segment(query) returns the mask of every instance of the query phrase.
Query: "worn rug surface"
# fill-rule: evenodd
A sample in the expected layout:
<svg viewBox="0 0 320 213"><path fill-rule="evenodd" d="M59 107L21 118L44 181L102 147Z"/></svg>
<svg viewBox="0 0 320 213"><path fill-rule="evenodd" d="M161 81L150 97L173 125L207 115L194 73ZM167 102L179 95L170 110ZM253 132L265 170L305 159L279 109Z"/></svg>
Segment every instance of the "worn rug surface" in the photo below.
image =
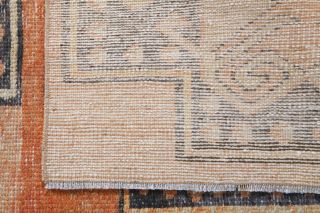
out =
<svg viewBox="0 0 320 213"><path fill-rule="evenodd" d="M44 54L45 24L45 0L22 0L0 0L0 212L32 212L143 212L269 212L320 212L320 195L311 193L250 192L246 191L202 192L167 190L57 190L47 189L42 179L42 157L41 149L43 140L44 114L45 58ZM316 23L319 18L311 14L306 17ZM305 2L297 4L301 8L305 7ZM67 6L69 1L64 1Z"/></svg>
<svg viewBox="0 0 320 213"><path fill-rule="evenodd" d="M95 1L58 0L46 2L46 32L45 117L43 155L43 180L49 189L123 188L136 189L164 189L206 191L243 190L251 191L320 192L320 46L320 2L291 0L272 1L238 0L147 0Z"/></svg>

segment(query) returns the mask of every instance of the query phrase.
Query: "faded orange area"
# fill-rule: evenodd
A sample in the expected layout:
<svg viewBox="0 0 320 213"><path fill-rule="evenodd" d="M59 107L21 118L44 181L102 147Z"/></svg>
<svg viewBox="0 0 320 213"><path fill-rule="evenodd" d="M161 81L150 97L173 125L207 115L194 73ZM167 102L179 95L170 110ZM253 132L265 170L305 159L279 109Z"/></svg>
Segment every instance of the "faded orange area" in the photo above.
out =
<svg viewBox="0 0 320 213"><path fill-rule="evenodd" d="M0 109L0 212L14 212L17 204L16 197L19 193L21 188L20 181L20 173L19 169L21 148L21 108L18 106L1 106Z"/></svg>
<svg viewBox="0 0 320 213"><path fill-rule="evenodd" d="M118 212L119 196L118 190L97 190L93 191L85 190L66 191L50 190L46 190L42 181L41 174L42 170L41 163L41 151L42 135L44 119L44 75L45 71L44 60L44 41L45 19L45 0L32 0L34 1L25 0L23 3L23 39L24 45L23 62L22 81L23 99L22 97L23 124L22 135L23 139L21 164L22 180L22 193L18 196L19 212L114 212Z"/></svg>

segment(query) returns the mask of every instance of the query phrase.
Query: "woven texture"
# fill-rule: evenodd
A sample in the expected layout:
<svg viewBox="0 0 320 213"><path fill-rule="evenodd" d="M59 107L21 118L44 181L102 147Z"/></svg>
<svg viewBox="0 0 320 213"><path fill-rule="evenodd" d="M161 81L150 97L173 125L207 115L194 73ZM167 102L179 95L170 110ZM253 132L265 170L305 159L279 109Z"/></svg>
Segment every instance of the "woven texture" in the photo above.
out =
<svg viewBox="0 0 320 213"><path fill-rule="evenodd" d="M201 212L227 213L230 212L234 213L247 212L257 212L262 213L267 212L271 213L312 212L319 212L319 205L311 205L320 202L319 197L312 195L273 193L260 193L256 192L252 193L246 192L218 192L214 193L210 192L203 193L199 192L181 191L138 190L130 190L121 194L121 199L123 203L120 202L119 211L128 212L150 213L151 212L167 213L180 212L192 213Z"/></svg>
<svg viewBox="0 0 320 213"><path fill-rule="evenodd" d="M44 0L20 1L1 0L0 6L0 125L0 212L132 212L276 212L319 212L320 195L314 194L308 194L264 193L239 191L227 192L207 192L143 190L128 190L124 191L110 190L46 190L41 178L41 152L43 125L44 97L44 10ZM16 63L17 66L9 66Z"/></svg>
<svg viewBox="0 0 320 213"><path fill-rule="evenodd" d="M185 189L203 191L234 190L300 192L320 192L320 140L319 136L320 126L319 94L320 78L319 64L320 56L320 3L316 1L256 1L252 0L240 1L183 0L109 1L58 1L48 1L47 9L46 44L46 74L45 127L43 162L43 179L49 188L71 189L82 188Z"/></svg>
<svg viewBox="0 0 320 213"><path fill-rule="evenodd" d="M8 209L13 209L17 207L17 203L16 200L21 188L19 176L20 176L20 168L19 166L21 155L22 134L21 129L22 124L21 93L21 67L22 57L21 53L22 48L21 31L21 6L19 2L15 1L0 1L0 212L4 212Z"/></svg>

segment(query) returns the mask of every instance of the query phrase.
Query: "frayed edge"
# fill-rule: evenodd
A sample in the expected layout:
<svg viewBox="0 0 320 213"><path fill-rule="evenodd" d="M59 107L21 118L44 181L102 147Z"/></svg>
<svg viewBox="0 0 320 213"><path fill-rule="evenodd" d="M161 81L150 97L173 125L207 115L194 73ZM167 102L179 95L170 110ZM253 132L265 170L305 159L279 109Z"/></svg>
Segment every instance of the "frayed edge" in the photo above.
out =
<svg viewBox="0 0 320 213"><path fill-rule="evenodd" d="M134 183L112 182L46 182L44 186L48 189L73 190L80 189L138 189L161 190L185 190L206 192L237 191L247 191L254 192L252 191L261 192L272 192L295 193L320 193L320 187L306 186L284 185L262 184L244 184L240 185L232 184L162 184L140 183Z"/></svg>

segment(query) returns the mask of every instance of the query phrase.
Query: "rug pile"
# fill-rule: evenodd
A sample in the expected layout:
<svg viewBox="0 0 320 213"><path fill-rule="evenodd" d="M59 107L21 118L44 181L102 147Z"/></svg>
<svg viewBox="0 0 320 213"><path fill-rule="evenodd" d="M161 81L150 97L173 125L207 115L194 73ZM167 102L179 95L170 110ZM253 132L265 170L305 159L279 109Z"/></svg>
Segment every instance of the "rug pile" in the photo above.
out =
<svg viewBox="0 0 320 213"><path fill-rule="evenodd" d="M161 0L131 1L96 1L58 0L47 3L46 24L46 62L45 117L43 155L43 179L49 189L118 188L141 189L160 189L206 191L268 191L320 193L320 122L320 69L319 65L320 53L320 8L318 3L312 1L303 3L295 1L263 1Z"/></svg>
<svg viewBox="0 0 320 213"><path fill-rule="evenodd" d="M104 0L66 0L44 1L0 0L0 212L320 212L320 206L320 91L320 2L312 0L229 0L138 0Z"/></svg>

